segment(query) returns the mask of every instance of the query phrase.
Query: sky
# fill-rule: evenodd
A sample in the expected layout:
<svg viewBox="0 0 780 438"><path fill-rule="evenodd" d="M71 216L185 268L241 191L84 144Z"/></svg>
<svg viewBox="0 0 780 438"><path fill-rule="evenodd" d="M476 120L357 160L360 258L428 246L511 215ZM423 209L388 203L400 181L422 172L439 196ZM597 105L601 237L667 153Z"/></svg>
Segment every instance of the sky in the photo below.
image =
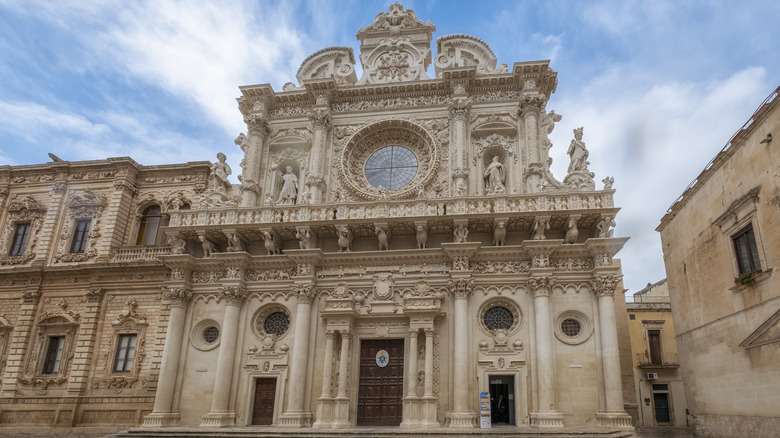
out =
<svg viewBox="0 0 780 438"><path fill-rule="evenodd" d="M240 85L268 83L278 92L286 82L295 82L295 74L306 56L325 47L348 46L360 54L355 32L389 7L391 1L356 0L266 1L132 1L88 0L70 1L0 0L0 166L50 162L49 151L70 162L128 155L144 166L216 159L216 152L225 152L232 169L240 169L241 151L232 140L246 129L236 103ZM568 164L567 149L574 128L583 126L591 169L599 180L612 175L619 212L614 235L631 237L618 256L622 259L625 286L629 294L665 277L659 234L654 231L666 210L780 82L779 27L780 3L775 0L727 1L571 1L549 0L509 1L405 1L403 6L437 27L433 38L456 33L475 35L490 45L500 64L549 59L560 81L546 108L564 116L551 135L554 175L562 181Z"/></svg>

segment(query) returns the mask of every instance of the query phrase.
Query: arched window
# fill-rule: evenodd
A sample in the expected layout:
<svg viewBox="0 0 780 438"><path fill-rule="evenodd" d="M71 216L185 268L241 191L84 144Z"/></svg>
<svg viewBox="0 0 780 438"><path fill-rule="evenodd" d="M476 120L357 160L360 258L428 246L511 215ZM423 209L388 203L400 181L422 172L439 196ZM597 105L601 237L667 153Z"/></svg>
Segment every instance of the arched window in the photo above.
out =
<svg viewBox="0 0 780 438"><path fill-rule="evenodd" d="M144 210L142 215L137 237L136 245L164 245L167 241L167 235L159 229L162 226L167 226L169 221L168 216L161 213L161 208L157 205L152 205Z"/></svg>

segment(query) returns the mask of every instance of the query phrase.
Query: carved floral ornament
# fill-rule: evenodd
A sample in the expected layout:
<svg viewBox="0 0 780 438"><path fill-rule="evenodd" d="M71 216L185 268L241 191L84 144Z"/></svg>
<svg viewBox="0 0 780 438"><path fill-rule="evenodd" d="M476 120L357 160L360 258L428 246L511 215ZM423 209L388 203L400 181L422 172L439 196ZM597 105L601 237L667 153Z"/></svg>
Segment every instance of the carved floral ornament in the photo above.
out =
<svg viewBox="0 0 780 438"><path fill-rule="evenodd" d="M475 283L473 279L451 279L448 283L449 292L457 299L466 299L470 295L473 290Z"/></svg>
<svg viewBox="0 0 780 438"><path fill-rule="evenodd" d="M413 122L402 120L386 120L368 126L355 133L346 144L337 165L343 186L354 195L364 200L399 199L409 198L417 195L421 187L428 185L433 179L439 166L440 146L437 140L423 127ZM384 147L392 145L399 145L409 149L416 156L418 163L417 173L409 183L404 186L394 190L381 190L370 183L366 178L365 169L366 163L373 153Z"/></svg>
<svg viewBox="0 0 780 438"><path fill-rule="evenodd" d="M620 280L620 276L614 275L596 275L590 282L590 286L592 291L599 297L604 296L613 296L618 283Z"/></svg>
<svg viewBox="0 0 780 438"><path fill-rule="evenodd" d="M243 302L247 295L246 289L244 287L236 286L226 286L219 289L220 298L226 300L227 305L240 306Z"/></svg>
<svg viewBox="0 0 780 438"><path fill-rule="evenodd" d="M163 298L170 301L172 307L186 307L189 302L192 298L192 292L188 290L181 288L176 288L162 287L162 294Z"/></svg>
<svg viewBox="0 0 780 438"><path fill-rule="evenodd" d="M549 296L551 289L555 282L554 278L550 276L546 276L544 277L530 277L528 280L528 287L532 292L536 296Z"/></svg>

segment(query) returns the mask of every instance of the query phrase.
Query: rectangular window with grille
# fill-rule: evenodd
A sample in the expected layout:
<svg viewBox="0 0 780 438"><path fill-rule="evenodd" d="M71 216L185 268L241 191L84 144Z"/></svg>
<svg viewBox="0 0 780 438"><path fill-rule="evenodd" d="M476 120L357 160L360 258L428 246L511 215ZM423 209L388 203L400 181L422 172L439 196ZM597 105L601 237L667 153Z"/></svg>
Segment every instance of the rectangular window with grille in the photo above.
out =
<svg viewBox="0 0 780 438"><path fill-rule="evenodd" d="M65 342L65 336L53 336L49 337L47 346L42 374L58 374Z"/></svg>
<svg viewBox="0 0 780 438"><path fill-rule="evenodd" d="M118 339L113 371L114 372L130 372L132 368L136 344L137 334L121 334Z"/></svg>
<svg viewBox="0 0 780 438"><path fill-rule="evenodd" d="M73 238L70 251L72 253L83 253L86 247L91 220L87 219L88 220L77 220L75 226Z"/></svg>
<svg viewBox="0 0 780 438"><path fill-rule="evenodd" d="M29 223L16 224L15 232L13 236L12 243L9 253L9 255L14 256L20 256L24 254L26 245L26 242L29 235L30 227Z"/></svg>
<svg viewBox="0 0 780 438"><path fill-rule="evenodd" d="M739 272L741 274L756 272L761 270L761 267L752 224L733 237Z"/></svg>

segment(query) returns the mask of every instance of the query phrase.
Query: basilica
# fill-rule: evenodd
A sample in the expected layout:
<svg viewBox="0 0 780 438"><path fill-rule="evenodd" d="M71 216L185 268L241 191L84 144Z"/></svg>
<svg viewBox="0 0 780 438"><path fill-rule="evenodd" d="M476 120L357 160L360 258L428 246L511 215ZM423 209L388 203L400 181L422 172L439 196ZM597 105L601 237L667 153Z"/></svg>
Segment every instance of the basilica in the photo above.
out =
<svg viewBox="0 0 780 438"><path fill-rule="evenodd" d="M574 129L570 145L553 145L548 137L562 117L546 107L558 79L548 60L500 64L486 41L464 34L439 36L432 47L434 25L396 3L358 31L360 76L351 47L328 47L304 58L295 79L277 92L269 84L241 86L237 105L246 127L226 154L244 154L239 169L230 169L224 153L215 150L217 161L145 166L127 157L77 162L59 160L37 165L0 166L0 370L0 426L81 427L115 425L145 429L269 426L320 430L388 426L404 430L493 427L558 429L583 428L610 436L631 436L636 409L620 262L615 256L628 238L612 236L616 216L611 177L591 173L584 128ZM549 170L553 158L570 163L560 180Z"/></svg>

